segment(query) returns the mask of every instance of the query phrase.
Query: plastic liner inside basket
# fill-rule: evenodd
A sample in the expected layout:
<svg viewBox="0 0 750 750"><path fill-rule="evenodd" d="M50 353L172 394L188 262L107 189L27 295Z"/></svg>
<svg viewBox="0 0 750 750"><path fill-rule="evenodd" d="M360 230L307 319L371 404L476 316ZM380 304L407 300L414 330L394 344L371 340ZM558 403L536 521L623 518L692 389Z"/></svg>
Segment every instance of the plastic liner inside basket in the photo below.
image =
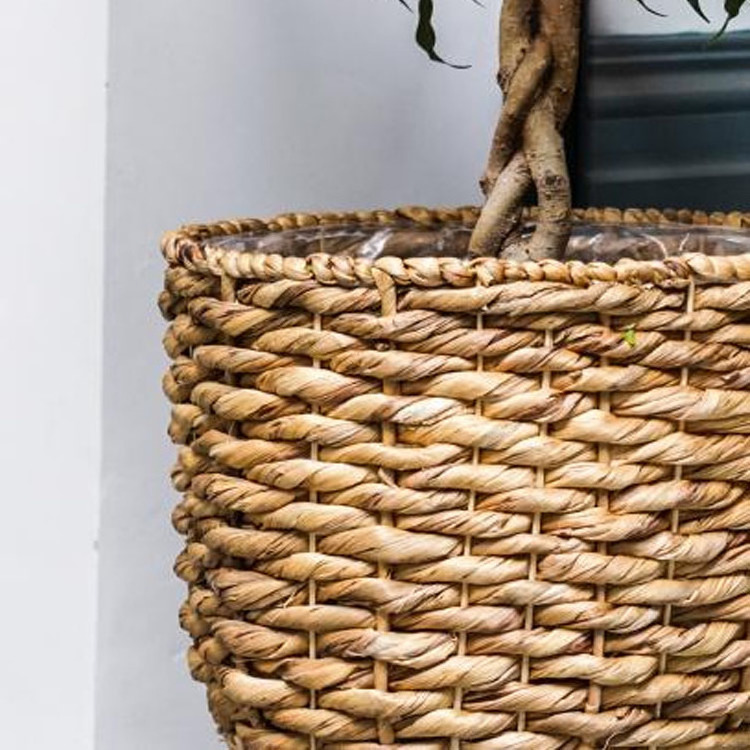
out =
<svg viewBox="0 0 750 750"><path fill-rule="evenodd" d="M389 225L336 225L288 230L266 234L241 234L211 240L212 246L241 251L300 257L316 253L373 260L385 256L405 258L428 257L455 257L463 259L469 257L468 247L471 230L463 225L451 224L423 227L405 223ZM750 231L717 226L697 226L682 224L643 224L575 223L563 260L594 261L613 263L622 258L641 260L657 260L689 253L700 253L716 256L726 256L750 253ZM530 233L534 225L527 224L523 233Z"/></svg>

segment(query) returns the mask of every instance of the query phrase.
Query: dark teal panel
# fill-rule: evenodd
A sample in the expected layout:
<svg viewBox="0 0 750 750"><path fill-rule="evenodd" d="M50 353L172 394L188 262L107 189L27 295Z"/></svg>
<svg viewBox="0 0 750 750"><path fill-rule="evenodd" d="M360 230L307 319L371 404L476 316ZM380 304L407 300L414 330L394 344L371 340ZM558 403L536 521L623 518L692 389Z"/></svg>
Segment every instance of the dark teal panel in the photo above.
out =
<svg viewBox="0 0 750 750"><path fill-rule="evenodd" d="M750 33L738 33L710 46L705 36L595 38L586 46L586 69L576 115L576 203L591 205L683 207L722 210L750 209Z"/></svg>

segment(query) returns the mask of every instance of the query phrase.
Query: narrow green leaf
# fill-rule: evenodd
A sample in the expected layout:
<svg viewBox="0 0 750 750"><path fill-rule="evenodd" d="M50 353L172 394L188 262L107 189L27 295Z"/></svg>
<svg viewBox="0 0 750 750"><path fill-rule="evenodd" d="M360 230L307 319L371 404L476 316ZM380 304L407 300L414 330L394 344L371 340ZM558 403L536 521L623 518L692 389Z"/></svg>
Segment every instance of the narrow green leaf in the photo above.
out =
<svg viewBox="0 0 750 750"><path fill-rule="evenodd" d="M666 17L666 14L659 12L652 8L643 0L637 0L635 1L648 12L654 15L661 17Z"/></svg>
<svg viewBox="0 0 750 750"><path fill-rule="evenodd" d="M735 18L740 12L742 8L745 4L746 0L725 0L725 10L730 19Z"/></svg>
<svg viewBox="0 0 750 750"><path fill-rule="evenodd" d="M412 7L408 4L407 0L398 0L399 3L406 8L409 12L413 12Z"/></svg>
<svg viewBox="0 0 750 750"><path fill-rule="evenodd" d="M436 53L436 33L433 26L432 21L434 6L433 0L419 0L418 11L418 25L416 33L416 40L421 49L423 49L430 59L436 62L448 65L453 68L464 69L471 66L453 64L446 61Z"/></svg>
<svg viewBox="0 0 750 750"><path fill-rule="evenodd" d="M731 21L738 16L746 1L747 0L725 0L724 8L727 15L722 26L712 39L712 43L715 41L725 33Z"/></svg>
<svg viewBox="0 0 750 750"><path fill-rule="evenodd" d="M723 29L726 28L731 20L737 17L745 4L746 0L726 0L724 5L727 16Z"/></svg>
<svg viewBox="0 0 750 750"><path fill-rule="evenodd" d="M701 18L708 23L710 23L710 19L706 16L700 5L700 0L687 0L688 3L693 9L697 14Z"/></svg>
<svg viewBox="0 0 750 750"><path fill-rule="evenodd" d="M621 334L622 338L632 349L636 346L636 331L633 325L629 325Z"/></svg>

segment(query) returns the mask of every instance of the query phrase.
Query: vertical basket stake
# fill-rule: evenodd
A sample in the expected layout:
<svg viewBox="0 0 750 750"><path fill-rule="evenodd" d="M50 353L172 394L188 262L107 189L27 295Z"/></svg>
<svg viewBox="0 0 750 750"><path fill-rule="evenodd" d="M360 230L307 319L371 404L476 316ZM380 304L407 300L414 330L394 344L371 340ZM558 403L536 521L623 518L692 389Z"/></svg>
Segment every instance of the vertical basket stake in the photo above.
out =
<svg viewBox="0 0 750 750"><path fill-rule="evenodd" d="M393 317L397 310L397 294L395 284L392 277L381 269L373 268L372 275L381 298L381 317ZM388 662L376 660L374 664L374 679L375 689L388 692L389 688ZM378 737L381 744L392 744L395 740L395 734L392 725L386 720L379 718L377 723ZM384 446L393 446L396 442L396 430L390 422L384 421L381 428L381 438ZM379 608L376 613L376 629L380 632L388 632L390 628L388 614ZM383 380L383 393L387 395L394 395L398 393L398 384L392 381ZM393 526L393 518L391 512L380 512L379 523L384 526ZM379 578L386 579L390 577L388 565L379 560L377 571ZM387 480L394 481L394 473L390 470L382 470Z"/></svg>

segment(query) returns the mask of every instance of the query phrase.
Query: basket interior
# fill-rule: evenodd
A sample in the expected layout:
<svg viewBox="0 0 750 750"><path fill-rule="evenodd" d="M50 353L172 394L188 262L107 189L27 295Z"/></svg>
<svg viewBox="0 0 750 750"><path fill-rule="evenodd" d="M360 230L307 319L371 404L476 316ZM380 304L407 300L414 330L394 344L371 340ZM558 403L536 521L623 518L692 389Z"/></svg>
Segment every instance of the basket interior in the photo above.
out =
<svg viewBox="0 0 750 750"><path fill-rule="evenodd" d="M432 257L452 257L464 259L469 257L468 247L471 229L461 224L445 224L426 228L405 222L390 225L360 224L319 226L261 234L256 233L240 234L211 240L213 246L245 252L256 252L301 257L316 253L373 260L385 256L405 258ZM663 224L575 223L563 260L587 262L595 261L612 263L623 258L639 260L657 260L690 253L701 253L714 256L729 256L750 253L750 230L710 225ZM521 234L530 234L534 224L527 224Z"/></svg>

